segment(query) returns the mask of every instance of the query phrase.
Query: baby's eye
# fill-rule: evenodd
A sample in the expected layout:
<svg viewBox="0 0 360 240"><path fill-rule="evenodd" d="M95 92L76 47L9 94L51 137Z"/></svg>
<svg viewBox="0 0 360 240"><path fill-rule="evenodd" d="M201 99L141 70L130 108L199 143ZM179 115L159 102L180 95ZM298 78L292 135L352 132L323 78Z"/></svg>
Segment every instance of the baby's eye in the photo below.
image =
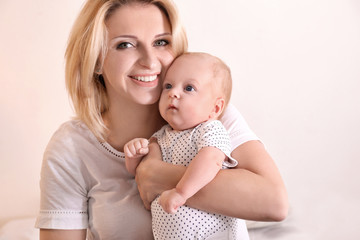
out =
<svg viewBox="0 0 360 240"><path fill-rule="evenodd" d="M185 91L190 91L188 92L193 91L196 90L190 85L189 85L185 87Z"/></svg>
<svg viewBox="0 0 360 240"><path fill-rule="evenodd" d="M130 48L134 46L132 43L128 42L123 42L119 43L116 47L116 49L125 49Z"/></svg>
<svg viewBox="0 0 360 240"><path fill-rule="evenodd" d="M161 39L163 40L159 40L155 41L154 45L157 46L165 46L169 44L169 41L165 40Z"/></svg>
<svg viewBox="0 0 360 240"><path fill-rule="evenodd" d="M172 85L168 83L167 82L164 86L164 89L171 89L172 87Z"/></svg>

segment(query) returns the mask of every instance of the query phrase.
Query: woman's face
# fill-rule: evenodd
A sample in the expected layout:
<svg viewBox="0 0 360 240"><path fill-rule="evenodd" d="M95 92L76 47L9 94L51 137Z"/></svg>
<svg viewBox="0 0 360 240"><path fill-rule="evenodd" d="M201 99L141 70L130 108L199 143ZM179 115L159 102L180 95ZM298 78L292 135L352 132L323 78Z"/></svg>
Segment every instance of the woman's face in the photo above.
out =
<svg viewBox="0 0 360 240"><path fill-rule="evenodd" d="M108 51L104 61L102 72L104 77L108 95L110 102L117 101L133 102L146 105L156 103L160 96L162 85L161 81L168 67L174 58L171 51L172 36L170 24L165 15L154 5L146 5L133 4L123 6L116 10L109 18L106 23L108 31Z"/></svg>

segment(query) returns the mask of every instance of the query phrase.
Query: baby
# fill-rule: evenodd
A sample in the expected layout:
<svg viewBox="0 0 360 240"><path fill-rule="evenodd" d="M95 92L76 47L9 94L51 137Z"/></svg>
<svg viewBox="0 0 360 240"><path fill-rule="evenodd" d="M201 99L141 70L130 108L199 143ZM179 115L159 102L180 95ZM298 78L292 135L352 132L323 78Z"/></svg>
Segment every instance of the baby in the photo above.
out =
<svg viewBox="0 0 360 240"><path fill-rule="evenodd" d="M230 69L218 58L205 53L185 53L174 60L167 72L165 78L159 104L160 114L168 123L153 135L161 149L163 160L170 163L187 166L186 172L178 183L175 188L165 191L151 203L151 210L153 221L153 231L155 239L179 239L187 237L191 239L248 239L247 229L242 220L221 215L209 213L185 206L186 200L192 196L213 179L221 168L236 167L237 161L230 156L231 149L230 140L226 130L218 119L221 115L230 99L232 84ZM137 138L127 143L124 148L127 170L135 175L136 168L144 155L149 152L147 139Z"/></svg>

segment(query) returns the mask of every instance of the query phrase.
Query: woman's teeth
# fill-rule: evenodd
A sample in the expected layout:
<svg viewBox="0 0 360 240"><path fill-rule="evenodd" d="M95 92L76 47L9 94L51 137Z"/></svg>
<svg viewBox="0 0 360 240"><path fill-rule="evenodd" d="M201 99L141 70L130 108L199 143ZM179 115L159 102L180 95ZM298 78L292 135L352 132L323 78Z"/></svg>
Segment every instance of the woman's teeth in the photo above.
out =
<svg viewBox="0 0 360 240"><path fill-rule="evenodd" d="M149 82L154 81L157 77L157 75L152 75L154 76L134 76L133 78L139 81L145 82Z"/></svg>

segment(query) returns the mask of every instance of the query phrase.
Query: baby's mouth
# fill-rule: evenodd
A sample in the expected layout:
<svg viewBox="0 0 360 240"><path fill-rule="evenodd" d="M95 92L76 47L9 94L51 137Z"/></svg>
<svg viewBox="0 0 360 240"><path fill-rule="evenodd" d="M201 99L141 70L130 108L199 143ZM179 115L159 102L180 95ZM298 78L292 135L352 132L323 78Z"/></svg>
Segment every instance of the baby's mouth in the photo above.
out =
<svg viewBox="0 0 360 240"><path fill-rule="evenodd" d="M168 108L169 109L171 109L176 110L177 108L175 105L171 104L170 104Z"/></svg>

